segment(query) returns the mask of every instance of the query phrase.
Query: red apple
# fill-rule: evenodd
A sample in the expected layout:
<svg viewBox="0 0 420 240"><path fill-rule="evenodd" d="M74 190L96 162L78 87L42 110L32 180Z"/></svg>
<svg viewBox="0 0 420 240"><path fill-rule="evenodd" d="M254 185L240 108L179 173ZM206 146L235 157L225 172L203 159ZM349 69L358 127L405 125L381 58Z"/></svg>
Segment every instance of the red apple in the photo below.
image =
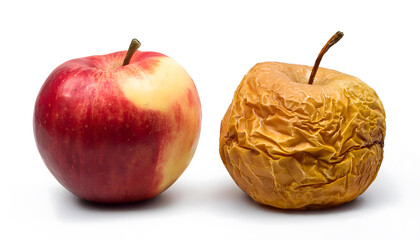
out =
<svg viewBox="0 0 420 240"><path fill-rule="evenodd" d="M63 186L80 198L96 202L111 203L134 202L154 197L172 185L187 167L193 156L199 139L201 120L201 105L195 85L186 71L172 59L160 53L136 51L140 44L134 40L129 50L98 56L92 56L68 61L56 68L50 75L42 86L35 104L33 127L36 143L41 156L49 170Z"/></svg>

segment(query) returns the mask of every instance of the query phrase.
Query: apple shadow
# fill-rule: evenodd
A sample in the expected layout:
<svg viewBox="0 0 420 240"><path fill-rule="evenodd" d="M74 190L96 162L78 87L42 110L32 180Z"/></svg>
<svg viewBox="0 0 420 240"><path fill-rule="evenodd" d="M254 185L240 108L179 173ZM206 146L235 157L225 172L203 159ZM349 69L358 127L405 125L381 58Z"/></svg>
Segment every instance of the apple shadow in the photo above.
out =
<svg viewBox="0 0 420 240"><path fill-rule="evenodd" d="M256 203L248 195L238 188L234 182L223 179L199 182L181 182L157 197L139 202L120 204L103 204L86 201L78 198L62 187L57 185L52 192L52 204L55 205L58 218L64 221L113 221L120 218L134 218L139 219L159 216L163 214L185 212L178 209L198 210L224 218L240 219L254 219L259 222L261 219L287 221L292 217L307 219L306 216L327 216L331 215L340 216L367 211L382 211L399 202L399 191L393 178L389 175L380 175L376 181L361 195L353 201L338 206L321 209L310 210L284 210Z"/></svg>
<svg viewBox="0 0 420 240"><path fill-rule="evenodd" d="M98 203L89 201L75 197L73 201L74 201L76 205L82 209L92 211L99 211L116 212L133 211L140 210L144 211L156 209L161 208L170 203L170 198L163 196L157 196L157 197L136 202L122 203L111 204L103 203Z"/></svg>
<svg viewBox="0 0 420 240"><path fill-rule="evenodd" d="M59 189L55 187L52 194L54 198L52 201L56 208L57 217L65 221L96 221L100 220L105 221L112 221L119 217L137 217L151 214L155 212L160 212L165 210L176 201L176 197L169 192L165 192L153 198L137 202L116 204L108 204L91 202L77 197L65 189L61 187Z"/></svg>
<svg viewBox="0 0 420 240"><path fill-rule="evenodd" d="M290 209L281 209L269 206L256 203L257 207L264 211L277 212L284 214L303 215L319 215L336 214L340 214L348 212L352 212L363 209L366 204L366 199L361 197L357 197L357 198L351 201L337 206L333 206L324 208L312 209L296 209L298 210ZM249 200L252 201L252 199Z"/></svg>

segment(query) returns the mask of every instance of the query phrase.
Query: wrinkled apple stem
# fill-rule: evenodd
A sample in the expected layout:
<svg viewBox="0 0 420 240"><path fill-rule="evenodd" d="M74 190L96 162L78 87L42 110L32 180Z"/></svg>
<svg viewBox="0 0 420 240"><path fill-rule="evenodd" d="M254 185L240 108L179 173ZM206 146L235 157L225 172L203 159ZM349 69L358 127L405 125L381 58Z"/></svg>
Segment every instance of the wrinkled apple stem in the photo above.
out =
<svg viewBox="0 0 420 240"><path fill-rule="evenodd" d="M335 44L344 36L343 32L338 31L332 36L324 46L320 52L316 60L310 76L308 84L312 84L314 80L316 73L318 69L323 56L328 50L331 47Z"/></svg>
<svg viewBox="0 0 420 240"><path fill-rule="evenodd" d="M125 57L124 61L122 66L128 65L133 55L137 50L140 46L141 44L137 39L133 38L130 45Z"/></svg>

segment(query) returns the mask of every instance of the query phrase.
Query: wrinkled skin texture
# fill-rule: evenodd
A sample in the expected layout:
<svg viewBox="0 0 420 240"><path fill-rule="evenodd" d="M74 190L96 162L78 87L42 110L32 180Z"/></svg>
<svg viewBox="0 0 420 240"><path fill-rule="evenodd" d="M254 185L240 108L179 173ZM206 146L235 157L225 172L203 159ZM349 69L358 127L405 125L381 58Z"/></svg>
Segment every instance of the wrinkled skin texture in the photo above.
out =
<svg viewBox="0 0 420 240"><path fill-rule="evenodd" d="M374 90L357 78L332 70L320 68L312 85L307 84L312 67L272 62L256 64L243 79L235 93L234 98L221 123L220 142L220 154L224 164L237 185L257 202L284 209L303 209L335 206L352 200L365 191L375 178L382 162L385 131L385 113L382 103Z"/></svg>

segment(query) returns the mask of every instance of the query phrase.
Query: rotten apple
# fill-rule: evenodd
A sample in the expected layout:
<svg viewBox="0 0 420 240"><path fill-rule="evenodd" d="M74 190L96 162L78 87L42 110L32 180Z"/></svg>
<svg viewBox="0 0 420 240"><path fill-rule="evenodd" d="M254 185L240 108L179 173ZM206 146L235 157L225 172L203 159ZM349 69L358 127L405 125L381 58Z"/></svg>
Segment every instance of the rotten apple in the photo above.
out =
<svg viewBox="0 0 420 240"><path fill-rule="evenodd" d="M172 59L160 53L137 51L140 43L134 39L128 51L122 51L100 56L92 56L68 61L56 68L45 81L36 99L33 122L34 133L37 146L41 156L49 170L63 186L80 198L95 202L112 203L134 202L154 197L162 192L174 183L187 167L192 158L198 143L201 123L201 107L198 93L192 79L184 69Z"/></svg>
<svg viewBox="0 0 420 240"><path fill-rule="evenodd" d="M320 208L338 205L352 200L364 192L376 177L382 162L386 124L384 108L376 92L358 78L336 71L318 67L324 53L344 35L338 31L324 47L319 55L313 68L307 66L274 62L257 63L245 76L236 91L233 100L221 122L220 139L220 154L224 164L237 185L257 202L263 204L285 209L297 209Z"/></svg>

